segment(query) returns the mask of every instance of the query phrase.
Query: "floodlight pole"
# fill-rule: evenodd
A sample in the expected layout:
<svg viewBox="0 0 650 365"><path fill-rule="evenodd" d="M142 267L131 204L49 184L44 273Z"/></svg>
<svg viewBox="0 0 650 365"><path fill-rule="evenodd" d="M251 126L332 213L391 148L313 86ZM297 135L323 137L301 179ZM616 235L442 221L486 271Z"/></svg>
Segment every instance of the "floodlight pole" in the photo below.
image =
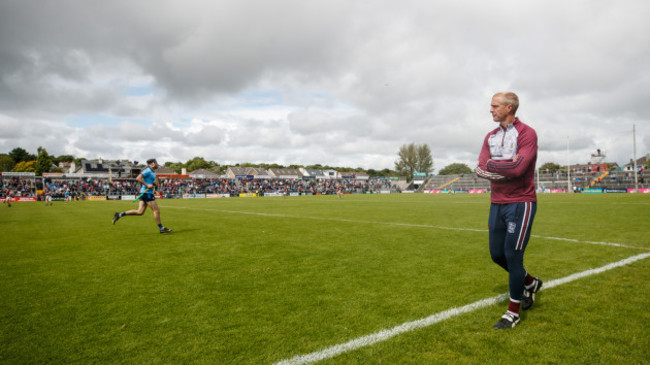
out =
<svg viewBox="0 0 650 365"><path fill-rule="evenodd" d="M570 171L570 164L569 160L570 150L570 143L569 136L567 136L567 192L570 193L572 192L571 184Z"/></svg>
<svg viewBox="0 0 650 365"><path fill-rule="evenodd" d="M638 192L638 176L637 167L636 146L635 125L634 123L633 126L633 156L634 176L635 188L635 192Z"/></svg>

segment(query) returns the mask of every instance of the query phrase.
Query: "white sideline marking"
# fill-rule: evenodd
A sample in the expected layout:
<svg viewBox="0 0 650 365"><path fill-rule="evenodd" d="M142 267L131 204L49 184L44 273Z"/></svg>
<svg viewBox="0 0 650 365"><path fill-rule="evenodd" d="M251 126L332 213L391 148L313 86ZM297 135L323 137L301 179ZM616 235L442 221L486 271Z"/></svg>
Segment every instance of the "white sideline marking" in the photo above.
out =
<svg viewBox="0 0 650 365"><path fill-rule="evenodd" d="M252 212L202 208L183 207L173 206L166 206L165 209L174 208L180 209L197 210L212 211L226 213L231 213L249 215L255 215L272 217L287 218L303 219L320 220L353 223L373 224L382 225L390 225L411 227L430 228L449 230L483 232L488 232L484 229L461 228L438 226L418 224L387 222L368 221L340 218L325 217L299 216L282 214L268 213Z"/></svg>
<svg viewBox="0 0 650 365"><path fill-rule="evenodd" d="M609 242L587 241L567 238L563 238L547 236L531 235L531 237L553 240L572 242L579 243L584 243L597 245L601 245L633 249L650 250L650 249L642 247L633 246L617 243Z"/></svg>
<svg viewBox="0 0 650 365"><path fill-rule="evenodd" d="M217 209L169 206L164 209L174 208L179 209L196 210L211 211L225 213L229 213L275 217L284 218L307 219L316 220L334 221L352 223L387 225L407 227L428 228L446 230L480 232L488 233L487 229L460 228L418 224L387 222L368 221L339 218L325 217L295 216L293 215L266 213ZM553 240L601 245L633 249L650 250L648 248L626 245L618 243L607 242L585 241L574 239L531 235L531 237Z"/></svg>
<svg viewBox="0 0 650 365"><path fill-rule="evenodd" d="M437 323L456 316L496 304L508 298L508 293L504 293L497 296L485 299L457 308L452 308L442 312L437 313L425 318L405 323L389 329L385 329L359 338L318 351L303 355L299 355L276 363L276 365L289 365L308 364L329 358L383 341L387 340L398 335L418 329L430 326ZM597 268L588 270L574 274L558 279L545 282L541 290L552 288L573 281L589 276L597 274L641 260L650 257L650 253L644 253L616 262Z"/></svg>

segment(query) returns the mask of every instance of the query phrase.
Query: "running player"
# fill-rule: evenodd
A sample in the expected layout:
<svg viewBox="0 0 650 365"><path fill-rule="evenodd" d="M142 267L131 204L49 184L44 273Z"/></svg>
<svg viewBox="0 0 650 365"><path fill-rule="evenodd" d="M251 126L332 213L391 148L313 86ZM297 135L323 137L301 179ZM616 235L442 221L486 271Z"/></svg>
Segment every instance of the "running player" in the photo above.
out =
<svg viewBox="0 0 650 365"><path fill-rule="evenodd" d="M167 233L172 232L172 230L163 226L161 223L159 208L155 199L153 192L156 175L155 171L159 166L157 163L156 159L150 159L146 161L148 166L135 178L142 186L140 190L139 202L139 206L137 210L129 210L121 213L115 212L112 222L114 224L122 217L126 215L143 215L148 206L152 209L155 222L158 226L160 233Z"/></svg>
<svg viewBox="0 0 650 365"><path fill-rule="evenodd" d="M520 121L515 115L519 105L518 96L511 92L501 92L493 95L490 111L495 122L499 123L499 127L488 133L485 139L478 159L477 176L491 181L491 204L488 223L489 231L489 247L492 260L509 273L509 289L510 299L508 310L493 327L497 329L512 328L520 322L519 310L528 310L535 302L535 295L542 285L542 280L532 276L525 270L523 262L524 253L531 233L531 229L536 210L536 196L534 178L538 146L536 133L534 129Z"/></svg>
<svg viewBox="0 0 650 365"><path fill-rule="evenodd" d="M14 195L13 191L11 190L7 190L7 191L4 201L3 199L3 204L6 203L8 207L11 207L11 200Z"/></svg>
<svg viewBox="0 0 650 365"><path fill-rule="evenodd" d="M45 206L49 206L53 205L52 200L52 193L50 188L47 185L43 188L45 189L44 193L45 197L45 202L46 200Z"/></svg>

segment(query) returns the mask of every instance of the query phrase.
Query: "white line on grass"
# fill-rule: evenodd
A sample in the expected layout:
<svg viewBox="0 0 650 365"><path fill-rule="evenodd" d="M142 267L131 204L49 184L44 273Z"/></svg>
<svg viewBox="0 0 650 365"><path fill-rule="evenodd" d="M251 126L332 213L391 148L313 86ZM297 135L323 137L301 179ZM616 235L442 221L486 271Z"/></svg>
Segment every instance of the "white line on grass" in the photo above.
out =
<svg viewBox="0 0 650 365"><path fill-rule="evenodd" d="M320 220L353 223L367 224L386 225L422 228L429 228L445 230L479 232L489 232L485 229L449 227L429 225L392 222L383 222L359 220L328 217L320 217L300 216L281 214L253 212L205 208L182 207L174 206L169 206L165 209L172 208L194 210L212 211L217 212L264 216L286 218ZM633 249L650 250L650 249L642 247L631 246L618 243L607 242L585 241L574 239L531 235L532 237L545 239L581 243L593 244Z"/></svg>
<svg viewBox="0 0 650 365"><path fill-rule="evenodd" d="M214 211L216 212L263 216L283 218L305 219L316 220L335 221L339 222L356 223L369 224L390 225L411 227L430 228L461 231L486 232L488 230L481 229L461 228L438 226L417 224L386 222L369 221L340 218L326 217L300 216L270 213L250 212L218 209L186 207L166 206L165 209L172 208L194 210Z"/></svg>
<svg viewBox="0 0 650 365"><path fill-rule="evenodd" d="M618 243L608 242L588 241L566 238L553 237L547 236L531 235L531 237L553 240L572 242L579 243L584 243L597 245L601 245L617 247L635 249L650 250L648 248L632 246Z"/></svg>
<svg viewBox="0 0 650 365"><path fill-rule="evenodd" d="M407 332L422 328L427 327L453 317L479 309L494 305L508 298L508 293L504 293L497 296L485 299L460 307L452 308L415 321L407 322L389 329L385 329L375 333L357 338L322 350L280 361L275 365L289 365L308 364L337 356L341 354L378 343ZM545 282L541 290L545 290L589 276L597 274L641 260L650 257L650 252L638 255L597 268L584 271L558 279Z"/></svg>

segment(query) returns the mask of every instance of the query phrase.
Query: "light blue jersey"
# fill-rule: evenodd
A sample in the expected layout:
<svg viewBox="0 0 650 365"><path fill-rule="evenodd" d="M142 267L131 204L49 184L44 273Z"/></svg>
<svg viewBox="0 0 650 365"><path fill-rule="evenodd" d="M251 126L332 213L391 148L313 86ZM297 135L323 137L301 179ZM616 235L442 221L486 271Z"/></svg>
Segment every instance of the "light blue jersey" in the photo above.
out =
<svg viewBox="0 0 650 365"><path fill-rule="evenodd" d="M156 178L156 173L150 167L146 167L142 172L143 180L146 184L153 184ZM146 192L151 193L153 192L153 189L149 190L146 185L142 185L140 192L141 194Z"/></svg>

